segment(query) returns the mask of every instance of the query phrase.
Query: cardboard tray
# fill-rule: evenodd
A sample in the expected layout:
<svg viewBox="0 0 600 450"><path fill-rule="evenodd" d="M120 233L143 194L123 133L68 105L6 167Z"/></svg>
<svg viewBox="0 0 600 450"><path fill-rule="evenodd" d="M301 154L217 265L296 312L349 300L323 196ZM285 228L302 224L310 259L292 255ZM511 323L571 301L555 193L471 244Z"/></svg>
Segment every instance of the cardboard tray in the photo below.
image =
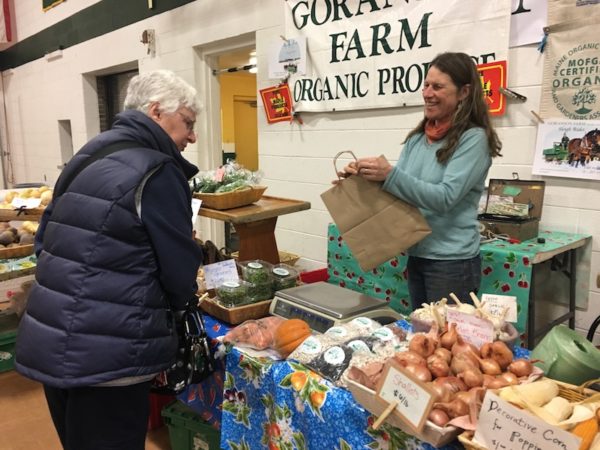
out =
<svg viewBox="0 0 600 450"><path fill-rule="evenodd" d="M424 441L435 447L441 447L451 442L457 438L462 431L461 429L452 426L440 427L430 421L426 421L422 431L418 434L414 434L412 430L402 421L391 413L384 421L396 427L420 440ZM351 380L347 380L347 386L353 395L356 401L362 405L368 411L378 416L385 410L388 404L376 397L376 392L362 385Z"/></svg>
<svg viewBox="0 0 600 450"><path fill-rule="evenodd" d="M249 186L249 187L231 192L219 193L193 193L194 198L202 200L202 207L210 208L220 210L230 209L251 204L259 200L267 188L266 186Z"/></svg>
<svg viewBox="0 0 600 450"><path fill-rule="evenodd" d="M227 308L221 305L213 298L209 298L201 302L200 306L204 311L216 318L230 324L236 325L242 323L247 320L257 319L265 317L269 315L269 311L272 299L231 308Z"/></svg>

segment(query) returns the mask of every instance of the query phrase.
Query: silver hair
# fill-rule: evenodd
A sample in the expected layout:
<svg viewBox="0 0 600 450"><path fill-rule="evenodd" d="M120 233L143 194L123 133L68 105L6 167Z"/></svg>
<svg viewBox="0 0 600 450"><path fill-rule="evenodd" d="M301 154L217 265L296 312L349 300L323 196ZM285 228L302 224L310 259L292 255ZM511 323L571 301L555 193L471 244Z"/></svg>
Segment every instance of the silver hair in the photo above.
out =
<svg viewBox="0 0 600 450"><path fill-rule="evenodd" d="M130 80L124 102L124 109L132 109L140 111L147 114L150 107L153 103L159 103L160 107L160 111L167 113L173 113L178 109L182 107L186 107L196 114L200 111L201 107L196 97L197 90L170 70L156 70L137 75Z"/></svg>

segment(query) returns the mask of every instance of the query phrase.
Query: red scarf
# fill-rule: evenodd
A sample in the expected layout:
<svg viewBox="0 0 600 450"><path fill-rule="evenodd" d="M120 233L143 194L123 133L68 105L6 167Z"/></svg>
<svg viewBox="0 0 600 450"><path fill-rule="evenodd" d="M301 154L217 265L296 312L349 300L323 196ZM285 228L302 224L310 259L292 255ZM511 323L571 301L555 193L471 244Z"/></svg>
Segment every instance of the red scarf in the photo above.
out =
<svg viewBox="0 0 600 450"><path fill-rule="evenodd" d="M425 134L429 141L430 142L434 142L443 139L446 135L452 124L452 119L449 119L445 121L438 121L428 120L425 125Z"/></svg>

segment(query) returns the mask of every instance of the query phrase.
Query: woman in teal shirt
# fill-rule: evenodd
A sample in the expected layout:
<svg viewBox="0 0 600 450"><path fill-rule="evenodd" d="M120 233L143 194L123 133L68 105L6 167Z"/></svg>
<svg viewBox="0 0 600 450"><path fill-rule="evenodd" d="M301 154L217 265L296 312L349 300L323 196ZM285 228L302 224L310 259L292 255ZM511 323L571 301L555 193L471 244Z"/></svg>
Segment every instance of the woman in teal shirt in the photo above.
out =
<svg viewBox="0 0 600 450"><path fill-rule="evenodd" d="M417 308L424 302L437 301L453 292L462 300L469 301L469 291L477 292L480 282L481 263L479 255L478 206L492 158L500 155L501 143L491 125L478 73L472 59L464 53L442 53L431 62L423 87L424 119L409 134L396 166L392 166L384 156L363 158L345 167L343 175L357 174L369 180L384 182L383 189L419 208L432 229L432 233L408 250L408 285L413 308Z"/></svg>

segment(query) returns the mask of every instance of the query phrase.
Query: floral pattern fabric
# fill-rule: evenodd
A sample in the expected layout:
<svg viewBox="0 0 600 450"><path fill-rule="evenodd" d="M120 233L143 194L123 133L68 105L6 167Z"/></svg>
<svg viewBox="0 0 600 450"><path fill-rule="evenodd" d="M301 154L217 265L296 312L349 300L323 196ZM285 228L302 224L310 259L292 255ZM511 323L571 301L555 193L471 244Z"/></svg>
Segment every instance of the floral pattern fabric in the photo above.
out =
<svg viewBox="0 0 600 450"><path fill-rule="evenodd" d="M273 450L304 450L317 449L350 450L366 449L381 450L415 449L434 450L432 446L386 424L375 430L371 428L376 418L358 404L348 390L337 387L301 364L291 361L274 361L264 358L249 357L234 347L227 357L221 433L221 448L228 450L264 449ZM457 442L441 448L445 450L457 450L463 447Z"/></svg>

